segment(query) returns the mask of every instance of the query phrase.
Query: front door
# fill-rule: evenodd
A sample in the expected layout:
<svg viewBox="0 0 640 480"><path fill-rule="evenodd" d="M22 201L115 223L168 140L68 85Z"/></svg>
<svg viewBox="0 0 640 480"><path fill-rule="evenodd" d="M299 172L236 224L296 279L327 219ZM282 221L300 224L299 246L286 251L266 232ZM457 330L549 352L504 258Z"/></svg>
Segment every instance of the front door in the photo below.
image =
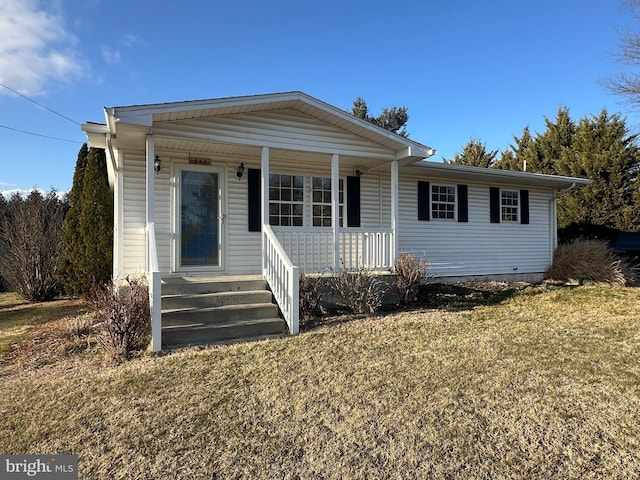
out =
<svg viewBox="0 0 640 480"><path fill-rule="evenodd" d="M178 179L177 222L178 238L176 251L179 270L183 271L196 270L217 270L223 267L223 217L222 210L223 190L222 186L223 176L220 171L211 168L197 169L192 167L179 169Z"/></svg>

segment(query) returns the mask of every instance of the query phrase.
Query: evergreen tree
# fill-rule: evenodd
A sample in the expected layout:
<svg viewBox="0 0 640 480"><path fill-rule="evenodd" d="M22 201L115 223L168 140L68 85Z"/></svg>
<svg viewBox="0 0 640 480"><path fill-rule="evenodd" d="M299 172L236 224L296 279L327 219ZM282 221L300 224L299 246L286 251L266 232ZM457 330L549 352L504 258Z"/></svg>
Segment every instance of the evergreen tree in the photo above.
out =
<svg viewBox="0 0 640 480"><path fill-rule="evenodd" d="M79 230L82 238L84 255L82 269L83 293L88 293L90 288L97 284L105 282L111 279L112 269L113 241L113 195L109 187L106 166L106 157L103 149L91 148L87 158L87 164L84 176L81 198L82 209L79 220Z"/></svg>
<svg viewBox="0 0 640 480"><path fill-rule="evenodd" d="M87 150L86 145L79 151L72 190L69 195L71 207L67 217L71 217L65 224L65 255L64 264L61 270L65 279L67 291L77 295L88 295L93 287L110 279L112 270L113 234L113 195L108 184L106 165L106 157L103 149L92 148Z"/></svg>
<svg viewBox="0 0 640 480"><path fill-rule="evenodd" d="M405 137L409 136L406 130L406 126L409 117L407 107L399 107L393 106L382 110L381 114L376 117L369 115L368 107L365 101L362 97L358 97L353 103L351 113L355 116L383 128L387 130Z"/></svg>
<svg viewBox="0 0 640 480"><path fill-rule="evenodd" d="M491 151L487 151L485 144L479 140L471 139L464 147L461 153L455 153L453 160L442 159L445 163L471 166L487 168L493 165L498 154L498 150Z"/></svg>
<svg viewBox="0 0 640 480"><path fill-rule="evenodd" d="M569 164L574 161L572 143L576 128L575 123L571 120L568 109L564 107L560 107L558 111L554 122L545 117L545 122L546 128L544 132L536 136L535 141L530 142L523 153L522 159L527 162L527 171L549 174L553 174L558 172L557 164Z"/></svg>
<svg viewBox="0 0 640 480"><path fill-rule="evenodd" d="M580 188L561 198L558 204L558 225L562 227L575 223L585 223L615 228L624 231L635 231L640 229L637 176L640 165L640 150L636 143L637 135L630 134L625 122L619 115L610 115L604 108L599 115L581 119L576 128L572 143L572 154L563 156L556 164L556 173L561 175L587 177L593 182L589 185Z"/></svg>
<svg viewBox="0 0 640 480"><path fill-rule="evenodd" d="M81 282L76 283L76 280L80 278L79 259L83 254L82 241L79 232L79 222L81 210L81 204L80 200L89 150L87 144L84 142L78 153L73 179L72 187L68 195L69 210L65 218L64 227L63 247L61 264L59 272L62 278L68 293L81 294L79 287Z"/></svg>
<svg viewBox="0 0 640 480"><path fill-rule="evenodd" d="M527 158L537 158L537 154L536 147L528 126L526 126L521 137L520 138L513 136L515 144L509 145L509 149L502 152L501 160L495 161L492 167L506 170L523 171L528 170L527 163Z"/></svg>

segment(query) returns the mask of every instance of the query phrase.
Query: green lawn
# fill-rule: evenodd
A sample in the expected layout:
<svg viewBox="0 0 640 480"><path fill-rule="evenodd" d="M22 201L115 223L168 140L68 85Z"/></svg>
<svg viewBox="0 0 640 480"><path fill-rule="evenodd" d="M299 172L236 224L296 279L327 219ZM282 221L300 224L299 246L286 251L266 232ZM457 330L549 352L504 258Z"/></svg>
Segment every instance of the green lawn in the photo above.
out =
<svg viewBox="0 0 640 480"><path fill-rule="evenodd" d="M64 359L50 365L7 372L0 379L0 453L78 453L81 479L325 478L384 479L431 478L518 478L551 479L639 478L640 469L640 290L589 286L514 297L498 305L457 312L430 310L400 313L324 327L290 338L215 348L193 349L137 359L117 367L106 364L100 355Z"/></svg>

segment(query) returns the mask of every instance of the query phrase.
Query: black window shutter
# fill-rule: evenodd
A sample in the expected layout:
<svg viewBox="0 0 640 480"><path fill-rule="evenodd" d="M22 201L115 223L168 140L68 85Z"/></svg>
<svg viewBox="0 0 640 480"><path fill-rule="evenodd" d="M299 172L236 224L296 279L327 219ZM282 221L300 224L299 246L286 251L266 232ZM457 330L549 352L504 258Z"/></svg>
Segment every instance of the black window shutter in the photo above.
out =
<svg viewBox="0 0 640 480"><path fill-rule="evenodd" d="M520 190L520 207L521 209L520 214L520 218L521 224L529 224L529 190Z"/></svg>
<svg viewBox="0 0 640 480"><path fill-rule="evenodd" d="M360 177L356 176L348 176L346 184L347 188L346 195L347 227L361 227L361 215L360 186Z"/></svg>
<svg viewBox="0 0 640 480"><path fill-rule="evenodd" d="M430 221L430 186L429 182L422 181L418 181L418 220L425 221Z"/></svg>
<svg viewBox="0 0 640 480"><path fill-rule="evenodd" d="M247 181L248 191L248 232L261 232L261 170L249 168L247 175L248 183Z"/></svg>
<svg viewBox="0 0 640 480"><path fill-rule="evenodd" d="M490 223L500 223L500 217L501 219L500 210L500 189L496 187L490 187Z"/></svg>
<svg viewBox="0 0 640 480"><path fill-rule="evenodd" d="M458 215L458 222L468 222L468 185L457 185Z"/></svg>

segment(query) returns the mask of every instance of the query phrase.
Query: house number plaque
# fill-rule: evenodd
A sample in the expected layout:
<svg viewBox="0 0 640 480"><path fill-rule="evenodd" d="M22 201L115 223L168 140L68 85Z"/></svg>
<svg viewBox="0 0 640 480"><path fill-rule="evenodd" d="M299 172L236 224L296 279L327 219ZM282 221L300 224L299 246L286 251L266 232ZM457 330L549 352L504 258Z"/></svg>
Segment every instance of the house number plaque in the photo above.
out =
<svg viewBox="0 0 640 480"><path fill-rule="evenodd" d="M189 160L189 164L210 166L211 164L211 159L205 158L196 158L190 157Z"/></svg>

